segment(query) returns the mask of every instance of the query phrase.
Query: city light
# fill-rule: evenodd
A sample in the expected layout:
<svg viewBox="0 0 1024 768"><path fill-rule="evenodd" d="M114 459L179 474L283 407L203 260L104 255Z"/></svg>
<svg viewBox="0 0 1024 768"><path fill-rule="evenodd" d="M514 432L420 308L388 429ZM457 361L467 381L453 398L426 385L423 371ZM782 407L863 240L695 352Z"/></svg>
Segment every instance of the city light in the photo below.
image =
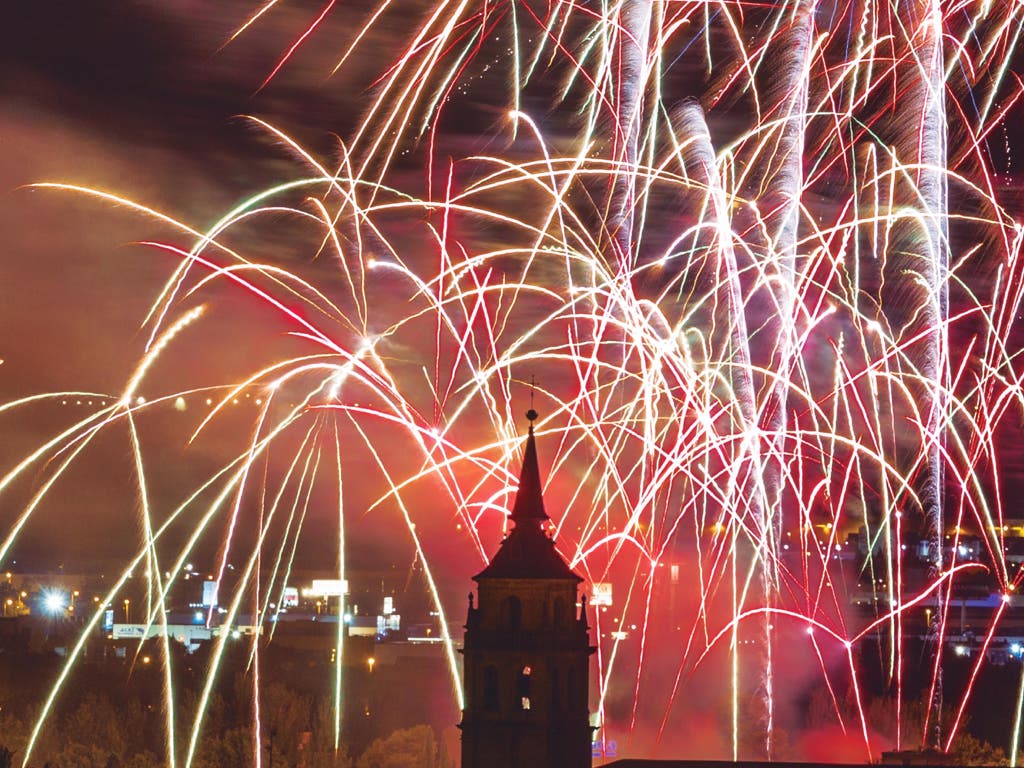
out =
<svg viewBox="0 0 1024 768"><path fill-rule="evenodd" d="M57 591L50 590L43 593L42 601L44 609L51 615L56 615L62 613L68 605L64 593Z"/></svg>

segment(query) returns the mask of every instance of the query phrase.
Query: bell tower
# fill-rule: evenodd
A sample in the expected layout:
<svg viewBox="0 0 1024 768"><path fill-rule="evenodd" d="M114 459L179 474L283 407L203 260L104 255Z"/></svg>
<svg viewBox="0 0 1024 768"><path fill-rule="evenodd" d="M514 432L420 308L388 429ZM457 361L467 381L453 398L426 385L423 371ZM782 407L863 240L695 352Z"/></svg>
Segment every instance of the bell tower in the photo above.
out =
<svg viewBox="0 0 1024 768"><path fill-rule="evenodd" d="M582 579L570 569L545 529L549 518L544 509L533 427L537 413L531 409L527 414L530 424L518 489L510 518L514 525L487 567L473 578L477 584L478 602L470 593L463 652L465 703L462 719L462 768L590 768L592 730L589 719L589 657L596 649L590 645L585 596L577 615L577 589Z"/></svg>

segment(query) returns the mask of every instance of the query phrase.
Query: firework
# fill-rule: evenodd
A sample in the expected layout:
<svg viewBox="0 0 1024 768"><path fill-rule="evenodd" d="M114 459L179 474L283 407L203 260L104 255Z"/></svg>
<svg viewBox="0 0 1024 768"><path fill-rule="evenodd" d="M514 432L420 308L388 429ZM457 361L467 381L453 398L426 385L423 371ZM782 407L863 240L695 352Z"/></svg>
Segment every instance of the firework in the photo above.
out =
<svg viewBox="0 0 1024 768"><path fill-rule="evenodd" d="M1005 207L989 142L1022 92L1011 62L1022 28L1020 6L941 2L732 4L540 4L512 2L442 4L427 9L373 85L365 116L333 164L317 160L282 131L260 122L300 157L299 178L246 199L205 232L109 193L63 184L48 185L122 204L177 228L178 238L149 245L179 262L146 321L150 344L116 403L58 434L8 473L0 487L46 460L46 481L3 543L2 559L42 496L99 432L128 428L140 494L142 544L124 574L144 564L153 574L147 621L166 624L165 600L199 540L222 534L218 581L231 556L245 561L229 619L252 591L263 617L282 592L313 485L333 494L340 579L345 577L346 523L354 499L370 494L369 515L398 515L422 564L447 642L454 700L462 704L447 616L456 610L438 584L435 540L457 523L467 565L492 551L512 493L528 382L537 378L538 442L550 465L548 487L559 546L590 583L612 582L620 600L597 615L600 726L666 731L681 715L681 693L710 665L727 681L733 757L753 738L770 757L780 702L812 685L825 686L846 729L837 690L853 690L852 716L868 756L881 748L867 721L855 653L875 642L896 704L896 746L952 745L979 671L1022 578L1006 558L1001 441L1023 407L1016 315L1021 301L1023 228ZM263 402L246 438L215 475L169 515L147 505L144 415L169 400L201 391L218 394L189 440L218 431L233 398L257 392ZM187 350L211 300L235 293L249 297L293 337L293 356L255 357L249 375L232 382L191 381L170 389L146 377L155 361ZM506 66L509 151L445 163L444 114L474 105L459 98L459 86L491 67L495 50ZM952 599L961 578L985 569L999 598L966 687L949 702L941 681ZM305 228L296 246L332 268L329 283L246 252L263 224L285 216ZM175 723L170 654L166 652L168 764L191 764L225 644L221 636L191 724ZM914 636L930 643L929 710L920 733L903 729L905 649ZM339 48L341 68L398 7L384 1ZM333 11L332 0L291 43L259 87L266 87ZM786 675L784 646L799 644L818 661L808 673ZM163 533L183 514L198 518L184 547L170 553ZM422 157L427 184L409 184L394 162L403 151ZM843 583L852 557L867 588L870 613L851 608L854 585ZM908 577L917 536L924 542L929 577L921 584ZM549 95L546 126L529 113L521 94ZM239 556L234 533L243 520L258 531L254 548ZM981 557L965 560L957 546L963 529L979 538ZM870 556L855 558L845 536L860 527ZM274 9L270 1L239 26L241 36ZM345 695L339 659L332 685L337 702ZM190 733L184 756L172 750L181 727ZM355 454L369 455L373 478L356 468ZM259 644L253 641L258 728ZM943 710L956 713L949 729L938 731ZM423 487L435 490L430 509L422 507Z"/></svg>

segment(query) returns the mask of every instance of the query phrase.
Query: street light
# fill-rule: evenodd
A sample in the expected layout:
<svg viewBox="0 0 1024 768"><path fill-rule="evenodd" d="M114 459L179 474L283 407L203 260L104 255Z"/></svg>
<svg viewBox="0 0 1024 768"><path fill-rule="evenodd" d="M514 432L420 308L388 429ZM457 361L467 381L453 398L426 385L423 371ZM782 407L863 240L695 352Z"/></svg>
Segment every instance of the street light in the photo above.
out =
<svg viewBox="0 0 1024 768"><path fill-rule="evenodd" d="M125 622L126 624L130 623L130 599L126 598L123 600L125 612Z"/></svg>
<svg viewBox="0 0 1024 768"><path fill-rule="evenodd" d="M52 615L55 615L62 612L65 608L63 595L57 591L50 591L43 594L43 605L46 611Z"/></svg>

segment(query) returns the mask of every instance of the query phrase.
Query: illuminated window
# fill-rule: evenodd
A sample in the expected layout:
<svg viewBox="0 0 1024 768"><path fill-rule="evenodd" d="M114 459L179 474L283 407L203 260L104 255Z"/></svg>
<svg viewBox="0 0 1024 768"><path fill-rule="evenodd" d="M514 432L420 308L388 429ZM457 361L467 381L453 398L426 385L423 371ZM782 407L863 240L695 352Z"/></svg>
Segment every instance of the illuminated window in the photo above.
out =
<svg viewBox="0 0 1024 768"><path fill-rule="evenodd" d="M520 706L522 710L531 710L531 686L532 668L528 665L523 667L518 679L517 694L519 698Z"/></svg>

